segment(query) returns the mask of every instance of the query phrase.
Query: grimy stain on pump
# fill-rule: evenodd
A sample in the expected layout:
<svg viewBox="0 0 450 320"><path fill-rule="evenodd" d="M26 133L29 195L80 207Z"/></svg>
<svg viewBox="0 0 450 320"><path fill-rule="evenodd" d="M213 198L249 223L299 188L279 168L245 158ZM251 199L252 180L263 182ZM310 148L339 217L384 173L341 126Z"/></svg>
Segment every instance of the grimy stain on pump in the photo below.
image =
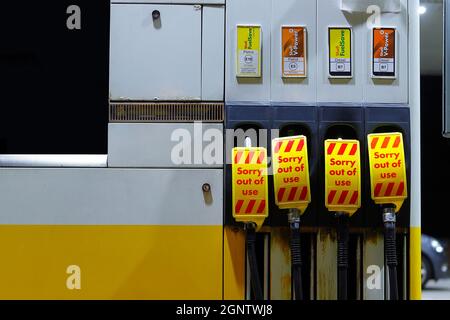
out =
<svg viewBox="0 0 450 320"><path fill-rule="evenodd" d="M271 261L270 271L271 287L271 298L276 299L285 299L289 300L291 297L291 286L292 282L290 262L289 237L289 228L283 227L275 227L271 229L270 245Z"/></svg>

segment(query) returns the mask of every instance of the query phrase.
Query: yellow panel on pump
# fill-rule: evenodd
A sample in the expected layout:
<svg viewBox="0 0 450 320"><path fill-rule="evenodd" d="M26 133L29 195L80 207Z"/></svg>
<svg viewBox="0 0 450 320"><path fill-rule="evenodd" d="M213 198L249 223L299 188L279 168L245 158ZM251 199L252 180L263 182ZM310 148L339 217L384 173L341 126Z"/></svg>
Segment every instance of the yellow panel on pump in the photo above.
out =
<svg viewBox="0 0 450 320"><path fill-rule="evenodd" d="M2 256L0 267L0 299L75 300L95 299L172 300L215 300L222 299L222 270L223 226L72 226L68 225L50 226L2 225L0 229L0 249Z"/></svg>

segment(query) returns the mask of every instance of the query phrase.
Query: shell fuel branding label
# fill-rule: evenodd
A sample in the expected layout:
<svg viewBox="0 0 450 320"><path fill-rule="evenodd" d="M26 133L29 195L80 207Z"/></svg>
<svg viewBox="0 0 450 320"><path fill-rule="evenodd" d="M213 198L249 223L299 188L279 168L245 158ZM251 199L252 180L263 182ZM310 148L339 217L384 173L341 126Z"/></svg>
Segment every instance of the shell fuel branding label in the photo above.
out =
<svg viewBox="0 0 450 320"><path fill-rule="evenodd" d="M373 28L372 42L373 50L372 73L372 77L389 77L391 78L396 76L396 28Z"/></svg>
<svg viewBox="0 0 450 320"><path fill-rule="evenodd" d="M344 212L352 215L361 207L361 183L360 148L359 141L355 140L325 140L325 200L328 210L334 212Z"/></svg>
<svg viewBox="0 0 450 320"><path fill-rule="evenodd" d="M282 77L306 77L306 28L301 26L282 26Z"/></svg>
<svg viewBox="0 0 450 320"><path fill-rule="evenodd" d="M237 77L261 77L261 26L251 26L237 25Z"/></svg>
<svg viewBox="0 0 450 320"><path fill-rule="evenodd" d="M264 148L234 148L232 151L232 189L233 217L239 222L255 222L260 228L268 214L268 189L267 166L267 150Z"/></svg>
<svg viewBox="0 0 450 320"><path fill-rule="evenodd" d="M371 186L371 191L372 199L378 204L396 204L396 211L399 211L404 201L407 197L407 190L406 167L404 151L403 137L401 133L386 133L382 134L372 134L368 135L369 162L370 166Z"/></svg>
<svg viewBox="0 0 450 320"><path fill-rule="evenodd" d="M339 27L328 27L329 53L329 77L343 77L348 78L352 77L352 32L351 28Z"/></svg>
<svg viewBox="0 0 450 320"><path fill-rule="evenodd" d="M282 209L299 209L303 214L311 201L310 185L308 161L307 142L307 138L303 136L281 138L272 140L274 182L275 202Z"/></svg>

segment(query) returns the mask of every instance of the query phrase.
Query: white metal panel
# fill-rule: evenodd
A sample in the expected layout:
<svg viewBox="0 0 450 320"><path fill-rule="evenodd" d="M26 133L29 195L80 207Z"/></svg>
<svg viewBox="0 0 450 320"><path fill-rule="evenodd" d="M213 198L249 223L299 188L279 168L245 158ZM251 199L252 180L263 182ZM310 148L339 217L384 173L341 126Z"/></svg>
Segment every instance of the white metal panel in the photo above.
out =
<svg viewBox="0 0 450 320"><path fill-rule="evenodd" d="M201 94L201 7L190 5L112 4L111 9L110 97L113 100L200 100ZM160 11L160 19L154 21L151 14L155 10Z"/></svg>
<svg viewBox="0 0 450 320"><path fill-rule="evenodd" d="M0 168L0 224L35 225L222 225L223 213L223 170L212 169L200 170L192 169L186 170L180 169L176 170L152 169L141 170L127 169L94 169ZM211 187L211 193L204 193L201 186L208 182Z"/></svg>
<svg viewBox="0 0 450 320"><path fill-rule="evenodd" d="M317 80L316 65L316 42L317 35L316 31L317 19L317 0L286 0L282 1L272 1L272 50L271 101L316 103L316 84ZM307 27L307 78L299 79L294 79L282 78L281 61L282 57L281 28L284 25L299 25Z"/></svg>
<svg viewBox="0 0 450 320"><path fill-rule="evenodd" d="M364 33L363 43L365 43L364 60L362 67L364 71L364 101L367 103L408 103L408 21L407 0L401 0L401 12L397 13L382 13L380 26L393 27L397 29L396 63L397 75L397 79L377 79L371 77L372 35L372 29L366 27Z"/></svg>
<svg viewBox="0 0 450 320"><path fill-rule="evenodd" d="M202 46L202 101L224 101L224 46L225 10L223 6L203 6L203 13Z"/></svg>
<svg viewBox="0 0 450 320"><path fill-rule="evenodd" d="M270 102L270 71L271 57L270 39L272 0L228 0L226 14L226 101L261 102ZM262 78L236 78L236 62L237 58L236 54L237 48L237 25L260 25L262 30Z"/></svg>
<svg viewBox="0 0 450 320"><path fill-rule="evenodd" d="M73 167L92 167L96 168L101 167L107 167L107 155L81 155L77 154L67 155L56 154L52 155L46 155L30 154L26 155L22 154L18 154L14 155L0 155L0 167Z"/></svg>
<svg viewBox="0 0 450 320"><path fill-rule="evenodd" d="M108 125L108 167L136 167L140 168L149 167L161 168L214 167L219 168L223 166L223 139L210 141L210 136L214 136L223 137L223 124L186 124L164 123L112 123ZM217 146L215 153L211 155L206 146L216 144ZM183 144L189 148L185 151L190 153L180 156L180 149ZM184 163L178 162L185 157L188 161Z"/></svg>
<svg viewBox="0 0 450 320"><path fill-rule="evenodd" d="M317 94L319 102L347 102L360 103L363 99L363 81L364 79L362 67L363 61L363 50L364 32L366 29L366 21L367 15L364 13L348 13L340 10L341 0L318 0L317 6L318 10L317 14L318 20L317 38L318 40L317 48L318 77ZM352 52L353 78L349 79L329 79L328 70L328 26L342 27L352 27L353 48Z"/></svg>

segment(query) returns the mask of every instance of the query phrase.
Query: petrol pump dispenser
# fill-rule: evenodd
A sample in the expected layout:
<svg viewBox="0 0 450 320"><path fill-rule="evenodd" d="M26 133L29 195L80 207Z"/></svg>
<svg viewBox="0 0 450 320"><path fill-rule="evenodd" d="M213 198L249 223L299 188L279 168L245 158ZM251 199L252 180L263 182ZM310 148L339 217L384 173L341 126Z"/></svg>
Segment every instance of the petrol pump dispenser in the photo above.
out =
<svg viewBox="0 0 450 320"><path fill-rule="evenodd" d="M233 216L237 222L243 223L246 231L246 243L247 253L250 270L250 279L255 299L260 301L264 298L259 276L259 272L257 263L255 243L256 241L256 233L262 226L265 220L268 216L268 189L267 166L267 151L265 148L251 147L251 141L247 136L246 141L246 147L233 148L232 153L232 192Z"/></svg>
<svg viewBox="0 0 450 320"><path fill-rule="evenodd" d="M360 167L360 146L358 140L347 140L340 139L336 140L325 140L325 198L326 206L328 210L335 213L337 220L337 232L338 248L337 252L338 276L338 300L346 300L348 297L347 293L348 271L349 266L348 259L348 252L349 232L348 219L361 207L361 190Z"/></svg>
<svg viewBox="0 0 450 320"><path fill-rule="evenodd" d="M272 146L274 181L274 194L276 205L281 209L289 209L289 223L291 231L291 266L295 300L303 300L301 272L302 265L300 235L300 225L301 219L311 200L307 145L307 138L304 136L292 136L294 137L279 138L272 140Z"/></svg>
<svg viewBox="0 0 450 320"><path fill-rule="evenodd" d="M407 197L407 181L405 157L403 139L402 133L382 133L380 134L368 134L368 141L369 159L371 183L371 196L375 203L379 205L382 213L385 232L385 262L388 267L390 295L389 300L399 300L398 290L397 269L396 230L396 215L402 207L403 203Z"/></svg>

